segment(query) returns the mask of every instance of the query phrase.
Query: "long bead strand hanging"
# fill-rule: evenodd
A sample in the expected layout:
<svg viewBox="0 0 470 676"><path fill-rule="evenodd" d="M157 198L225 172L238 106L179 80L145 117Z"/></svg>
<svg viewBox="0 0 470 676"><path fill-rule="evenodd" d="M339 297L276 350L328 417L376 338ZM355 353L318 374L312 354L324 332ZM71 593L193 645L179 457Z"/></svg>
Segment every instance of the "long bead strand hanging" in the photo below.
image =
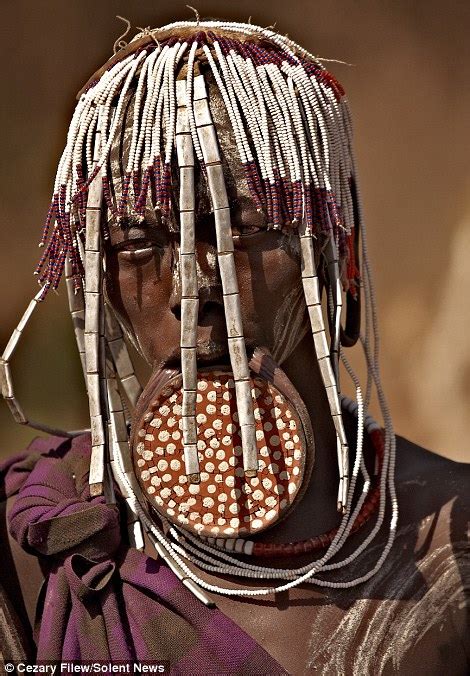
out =
<svg viewBox="0 0 470 676"><path fill-rule="evenodd" d="M230 359L235 385L237 408L242 444L244 474L249 477L256 476L258 469L258 455L250 376L242 325L240 299L234 257L230 212L216 133L209 107L203 78L201 74L198 78L200 83L200 95L193 103L195 111L196 126L205 164L215 221L217 245L217 256L221 279L227 330Z"/></svg>
<svg viewBox="0 0 470 676"><path fill-rule="evenodd" d="M195 213L194 154L188 113L186 92L187 84L185 80L177 80L176 91L178 105L176 123L177 127L176 140L180 187L179 200L180 228L180 246L179 251L181 295L181 365L183 385L182 419L183 431L184 459L188 480L192 483L200 483L197 441L196 410L197 382L197 362L196 358L199 305L195 244Z"/></svg>
<svg viewBox="0 0 470 676"><path fill-rule="evenodd" d="M102 181L100 175L96 175L89 187L86 208L85 273L85 328L84 335L87 390L89 402L92 444L89 478L90 492L94 496L103 494L105 462L105 432L102 405L102 393L100 385L100 374L103 368L100 351L100 331L103 311L101 287L102 281L101 228L101 214L103 191ZM99 122L96 133L93 163L96 164L101 150L101 130Z"/></svg>

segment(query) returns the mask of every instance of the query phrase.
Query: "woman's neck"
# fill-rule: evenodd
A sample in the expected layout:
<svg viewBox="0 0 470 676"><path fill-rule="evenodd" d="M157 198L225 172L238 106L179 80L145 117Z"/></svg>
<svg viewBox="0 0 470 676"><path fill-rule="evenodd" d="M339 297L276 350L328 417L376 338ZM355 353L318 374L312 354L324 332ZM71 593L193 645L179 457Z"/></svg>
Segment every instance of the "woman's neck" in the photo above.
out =
<svg viewBox="0 0 470 676"><path fill-rule="evenodd" d="M282 542L302 540L328 531L339 523L340 517L337 511L338 472L337 465L336 437L327 399L316 360L312 336L308 333L300 342L294 351L281 366L300 395L309 413L314 436L314 449L315 455L313 467L308 486L298 505L287 515L285 519L262 535L256 540L271 542Z"/></svg>

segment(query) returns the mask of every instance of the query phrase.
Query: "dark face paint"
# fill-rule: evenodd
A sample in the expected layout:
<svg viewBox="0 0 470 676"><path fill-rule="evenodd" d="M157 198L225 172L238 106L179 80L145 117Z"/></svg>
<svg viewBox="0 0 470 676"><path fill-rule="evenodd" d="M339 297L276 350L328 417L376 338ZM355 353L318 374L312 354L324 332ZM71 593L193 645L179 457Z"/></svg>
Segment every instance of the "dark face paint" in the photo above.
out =
<svg viewBox="0 0 470 676"><path fill-rule="evenodd" d="M106 291L109 301L135 337L143 355L153 369L169 365L178 365L180 352L181 310L181 294L179 274L178 233L172 232L165 224L158 224L149 211L147 220L141 223L131 221L123 226L110 222L106 261ZM300 283L300 263L293 236L253 226L259 216L254 210L245 209L233 221L235 259L246 344L250 349L263 344L273 355L277 352L276 339L291 318L292 305L284 300L299 297ZM196 225L197 240L196 248L199 294L200 299L197 346L197 356L201 364L225 362L227 354L227 340L221 283L217 268L215 233L212 215L199 215Z"/></svg>

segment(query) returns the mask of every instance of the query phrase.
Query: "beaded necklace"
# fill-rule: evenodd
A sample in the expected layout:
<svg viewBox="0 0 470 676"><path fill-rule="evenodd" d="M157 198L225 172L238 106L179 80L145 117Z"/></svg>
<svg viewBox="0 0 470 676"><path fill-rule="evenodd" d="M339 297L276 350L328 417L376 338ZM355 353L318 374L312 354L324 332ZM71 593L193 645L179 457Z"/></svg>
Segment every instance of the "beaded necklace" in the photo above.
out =
<svg viewBox="0 0 470 676"><path fill-rule="evenodd" d="M296 542L282 543L269 543L252 541L247 539L231 541L218 538L207 538L208 543L226 551L239 551L257 558L283 558L295 556L301 556L325 549L332 543L338 531L337 526L322 534ZM355 520L350 531L351 535L356 532L369 521L378 507L380 495L379 481L384 451L384 444L383 431L373 427L368 433L375 451L378 471L374 481L374 485Z"/></svg>

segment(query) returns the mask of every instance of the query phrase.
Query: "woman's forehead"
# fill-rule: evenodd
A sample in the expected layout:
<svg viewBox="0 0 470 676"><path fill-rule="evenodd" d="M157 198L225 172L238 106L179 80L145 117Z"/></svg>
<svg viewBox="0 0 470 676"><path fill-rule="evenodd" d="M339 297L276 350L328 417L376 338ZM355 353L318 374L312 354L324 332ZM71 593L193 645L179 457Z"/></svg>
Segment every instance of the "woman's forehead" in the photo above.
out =
<svg viewBox="0 0 470 676"><path fill-rule="evenodd" d="M206 72L204 76L207 90L209 107L216 131L222 161L224 178L229 200L232 218L238 222L251 223L259 227L266 226L266 220L263 214L257 209L250 192L237 147L235 137L225 105L220 92L211 74ZM132 143L134 113L136 101L136 93L135 88L126 95L126 100L116 136L110 151L108 172L116 202L122 193L122 188ZM207 183L204 173L196 162L195 173L195 195L196 219L201 220L212 212ZM178 187L178 168L175 151L172 157L172 186L173 198L177 201ZM170 226L177 229L176 215L173 210L169 216ZM147 201L147 212L154 212L150 191ZM115 225L115 220L112 214L108 214L109 223ZM165 118L163 118L161 130L165 131ZM162 221L157 213L155 223Z"/></svg>

